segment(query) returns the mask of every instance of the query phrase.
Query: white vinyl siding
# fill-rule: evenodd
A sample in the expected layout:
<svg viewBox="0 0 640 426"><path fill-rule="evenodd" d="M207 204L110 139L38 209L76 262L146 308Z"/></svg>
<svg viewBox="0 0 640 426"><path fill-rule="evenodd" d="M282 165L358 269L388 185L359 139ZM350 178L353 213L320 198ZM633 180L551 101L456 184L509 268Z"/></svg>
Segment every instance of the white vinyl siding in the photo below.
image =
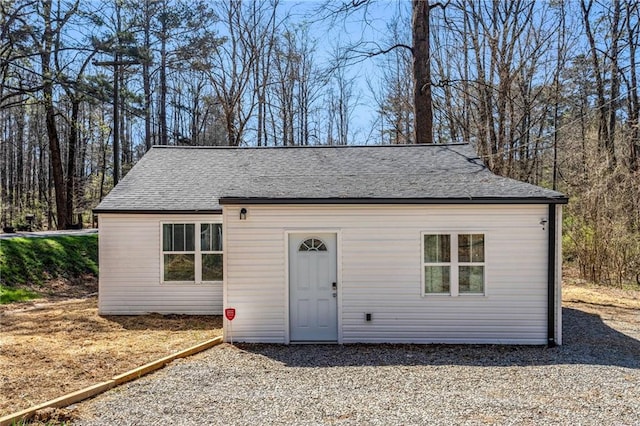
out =
<svg viewBox="0 0 640 426"><path fill-rule="evenodd" d="M548 216L548 205L353 206L325 205L263 206L224 206L224 221L226 275L225 280L225 306L238 309L233 325L234 341L288 342L288 289L286 233L306 231L338 232L338 322L340 342L491 343L546 344L547 232L540 224L541 219ZM480 229L485 236L485 255L491 262L485 272L486 294L482 297L422 297L422 234L426 229L433 233L477 233ZM239 220L240 207L248 208L247 220ZM371 313L373 321L365 321L365 313Z"/></svg>
<svg viewBox="0 0 640 426"><path fill-rule="evenodd" d="M125 315L151 313L159 313L221 315L222 311L222 282L206 284L162 282L162 223L222 223L222 215L171 215L149 214L99 214L99 250L100 264L99 287L99 312L105 315ZM196 238L195 245L200 244L200 239Z"/></svg>

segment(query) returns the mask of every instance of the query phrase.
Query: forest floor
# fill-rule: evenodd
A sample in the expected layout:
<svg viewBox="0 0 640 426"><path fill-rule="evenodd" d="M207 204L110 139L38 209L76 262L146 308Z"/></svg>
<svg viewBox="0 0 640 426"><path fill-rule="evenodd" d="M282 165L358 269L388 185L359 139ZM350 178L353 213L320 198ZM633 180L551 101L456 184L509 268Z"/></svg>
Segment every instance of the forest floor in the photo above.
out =
<svg viewBox="0 0 640 426"><path fill-rule="evenodd" d="M65 289L63 282L57 282L58 290L69 295L67 300L50 300L44 299L0 306L0 416L21 410L93 384L222 334L222 320L220 316L147 315L143 316L99 316L97 312L96 282L87 283L79 290ZM563 299L564 306L600 316L607 324L623 333L627 325L640 323L640 290L628 290L590 285L576 278L569 268L564 280Z"/></svg>

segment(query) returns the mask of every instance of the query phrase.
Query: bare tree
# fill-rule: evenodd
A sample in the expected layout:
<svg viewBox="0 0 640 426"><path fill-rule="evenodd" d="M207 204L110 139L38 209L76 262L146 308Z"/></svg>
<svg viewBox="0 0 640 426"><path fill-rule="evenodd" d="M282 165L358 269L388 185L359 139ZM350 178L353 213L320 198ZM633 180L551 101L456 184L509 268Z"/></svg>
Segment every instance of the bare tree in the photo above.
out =
<svg viewBox="0 0 640 426"><path fill-rule="evenodd" d="M608 152L607 161L610 167L614 167L616 162L614 145L613 144L613 136L609 133L613 130L610 125L610 110L614 109L611 103L616 101L612 98L608 103L605 96L605 71L603 62L599 54L594 31L591 24L592 14L594 4L593 0L581 0L580 4L584 26L585 34L589 44L591 61L596 84L597 96L598 126L598 138L600 142L600 147ZM612 28L612 47L617 51L617 41L619 36L619 32L617 27L619 23L619 0L614 0L613 7L613 23L616 28ZM617 91L617 76L611 79L611 94ZM614 52L612 59L617 57L617 52Z"/></svg>
<svg viewBox="0 0 640 426"><path fill-rule="evenodd" d="M258 58L255 44L265 35L260 29L265 27L254 27L255 22L263 19L267 6L260 8L246 7L240 2L222 2L217 5L227 36L223 38L219 48L212 52L207 62L206 71L218 102L223 113L229 146L239 146L242 142L246 127L251 117L256 104L255 99L256 91L250 91L250 85L253 74L253 65Z"/></svg>
<svg viewBox="0 0 640 426"><path fill-rule="evenodd" d="M366 58L370 58L388 53L396 49L407 49L412 52L413 62L413 83L414 125L414 143L433 143L433 121L432 98L431 61L431 50L430 27L431 11L436 8L446 8L449 2L445 3L431 3L427 0L412 0L412 16L411 20L412 36L412 46L401 43L397 43L387 47L382 47L376 42L360 42L353 46L347 47L341 58L341 62L359 62ZM360 0L351 2L343 2L337 7L332 7L325 3L324 8L329 10L329 16L334 19L338 16L362 12L364 16L362 21L367 22L368 8L374 0Z"/></svg>
<svg viewBox="0 0 640 426"><path fill-rule="evenodd" d="M629 168L631 172L637 172L640 168L640 99L638 93L637 62L636 58L637 48L640 44L640 8L636 2L630 0L626 0L625 3L627 44L629 57L629 76L625 81L627 88L627 106L629 118L628 126L630 135L629 140Z"/></svg>
<svg viewBox="0 0 640 426"><path fill-rule="evenodd" d="M277 33L281 21L276 18L279 2L273 0L271 11L266 13L260 12L260 6L258 2L252 2L251 25L259 36L253 39L252 48L256 59L252 64L252 82L256 103L256 122L255 129L257 146L269 145L271 138L275 144L275 135L270 135L267 128L269 103L268 99L273 69L273 63L276 57Z"/></svg>
<svg viewBox="0 0 640 426"><path fill-rule="evenodd" d="M373 96L376 103L380 130L380 142L394 144L409 144L414 143L414 113L413 100L414 92L412 72L413 66L413 59L411 53L408 49L394 49L393 51L376 58L381 74L377 82L369 84ZM389 38L388 44L406 43L411 34L398 13L387 25L387 30Z"/></svg>

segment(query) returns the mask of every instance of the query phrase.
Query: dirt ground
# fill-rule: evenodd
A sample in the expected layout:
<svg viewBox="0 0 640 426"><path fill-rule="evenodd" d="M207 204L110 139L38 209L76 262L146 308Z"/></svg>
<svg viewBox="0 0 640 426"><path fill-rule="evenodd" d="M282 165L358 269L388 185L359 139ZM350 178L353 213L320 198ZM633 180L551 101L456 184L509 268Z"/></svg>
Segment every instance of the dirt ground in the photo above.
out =
<svg viewBox="0 0 640 426"><path fill-rule="evenodd" d="M143 316L99 316L97 312L97 296L82 299L54 300L43 299L25 303L0 306L0 416L15 412L105 380L124 372L222 334L222 320L220 316L147 315ZM90 285L83 290L67 292L77 297L93 289Z"/></svg>
<svg viewBox="0 0 640 426"><path fill-rule="evenodd" d="M165 316L157 315L135 316L98 316L97 311L97 296L92 296L84 299L54 300L42 300L21 304L0 306L0 417L99 382L121 373L221 334L222 320L220 316ZM590 286L573 277L570 270L564 280L563 305L598 315L624 334L625 325L640 323L640 291ZM83 290L67 290L68 297L78 297L95 289L88 283Z"/></svg>

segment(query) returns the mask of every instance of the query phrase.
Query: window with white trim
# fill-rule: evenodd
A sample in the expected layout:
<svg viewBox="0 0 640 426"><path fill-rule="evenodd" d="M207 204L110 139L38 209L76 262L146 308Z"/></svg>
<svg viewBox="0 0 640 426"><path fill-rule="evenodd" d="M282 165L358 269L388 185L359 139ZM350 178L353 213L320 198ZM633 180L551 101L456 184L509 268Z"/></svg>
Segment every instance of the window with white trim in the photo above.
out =
<svg viewBox="0 0 640 426"><path fill-rule="evenodd" d="M168 283L196 283L219 282L223 280L223 258L222 235L222 224L218 223L162 223L162 281ZM200 235L200 241L196 241L196 235Z"/></svg>
<svg viewBox="0 0 640 426"><path fill-rule="evenodd" d="M440 294L455 296L472 294L481 295L485 293L485 235L481 233L422 233L422 289L423 295Z"/></svg>

